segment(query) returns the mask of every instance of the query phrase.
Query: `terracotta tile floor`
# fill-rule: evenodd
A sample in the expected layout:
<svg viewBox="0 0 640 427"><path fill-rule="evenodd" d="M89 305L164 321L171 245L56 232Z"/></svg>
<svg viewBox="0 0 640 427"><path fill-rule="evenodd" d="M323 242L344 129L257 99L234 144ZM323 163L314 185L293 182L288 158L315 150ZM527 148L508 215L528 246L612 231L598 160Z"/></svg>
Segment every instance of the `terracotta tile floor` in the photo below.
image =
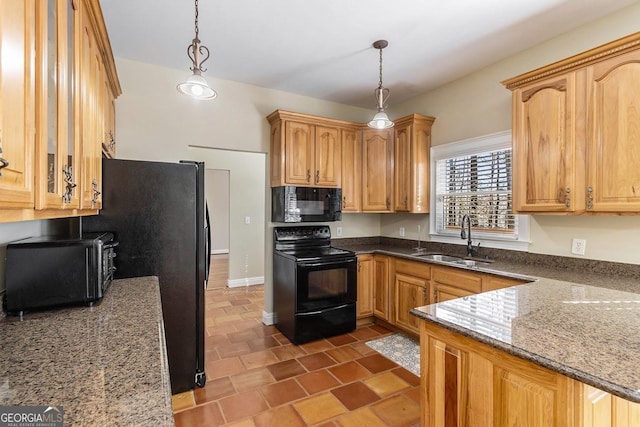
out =
<svg viewBox="0 0 640 427"><path fill-rule="evenodd" d="M419 378L366 346L364 342L392 333L385 328L375 325L361 327L351 333L297 346L292 344L273 326L265 326L262 321L264 290L262 285L243 288L219 288L206 291L206 367L207 383L203 388L172 396L176 427L216 426L344 426L418 426L420 422L419 397Z"/></svg>

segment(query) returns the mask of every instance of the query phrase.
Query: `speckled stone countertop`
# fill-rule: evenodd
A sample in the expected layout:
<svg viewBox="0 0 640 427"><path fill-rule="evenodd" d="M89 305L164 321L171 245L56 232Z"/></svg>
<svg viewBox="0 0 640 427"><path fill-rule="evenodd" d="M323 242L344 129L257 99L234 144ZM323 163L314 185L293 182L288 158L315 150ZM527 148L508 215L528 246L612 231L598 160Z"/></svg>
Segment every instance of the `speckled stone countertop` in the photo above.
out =
<svg viewBox="0 0 640 427"><path fill-rule="evenodd" d="M133 425L174 426L159 287L156 276L114 281L99 304L92 307L74 307L28 314L22 318L8 316L0 322L0 405L64 406L64 425L108 426L129 426Z"/></svg>
<svg viewBox="0 0 640 427"><path fill-rule="evenodd" d="M640 402L640 370L637 365L640 347L640 294L613 290L548 279L540 279L536 282L479 294L412 309L412 314L489 345L633 402Z"/></svg>
<svg viewBox="0 0 640 427"><path fill-rule="evenodd" d="M497 348L613 394L634 402L640 402L640 370L637 365L640 347L640 265L573 258L483 248L480 253L494 261L479 267L469 267L427 260L415 255L417 242L388 238L332 239L334 246L362 253L379 253L428 263L528 280L532 283L479 294L412 309L412 314ZM422 242L422 250L431 253L441 253L464 257L464 246Z"/></svg>

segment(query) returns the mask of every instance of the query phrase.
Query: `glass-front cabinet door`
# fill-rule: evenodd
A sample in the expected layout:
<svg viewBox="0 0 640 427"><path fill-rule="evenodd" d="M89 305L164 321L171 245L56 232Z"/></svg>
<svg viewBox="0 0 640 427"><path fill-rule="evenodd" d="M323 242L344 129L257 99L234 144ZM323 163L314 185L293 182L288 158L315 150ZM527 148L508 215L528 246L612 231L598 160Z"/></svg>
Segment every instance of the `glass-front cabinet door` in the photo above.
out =
<svg viewBox="0 0 640 427"><path fill-rule="evenodd" d="M33 73L34 65L33 52L35 21L35 0L0 0L0 185L0 221L4 221L3 211L22 208L30 209L34 208L33 155L35 129L34 122L34 111L29 107L33 105L34 89L34 80Z"/></svg>
<svg viewBox="0 0 640 427"><path fill-rule="evenodd" d="M79 63L76 57L79 30L77 0L42 0L37 3L36 17L38 24L36 59L38 76L36 89L37 103L36 119L38 132L36 136L36 209L72 209L80 207L77 186L77 173L79 169L80 148L78 131L79 113L76 108L77 82Z"/></svg>

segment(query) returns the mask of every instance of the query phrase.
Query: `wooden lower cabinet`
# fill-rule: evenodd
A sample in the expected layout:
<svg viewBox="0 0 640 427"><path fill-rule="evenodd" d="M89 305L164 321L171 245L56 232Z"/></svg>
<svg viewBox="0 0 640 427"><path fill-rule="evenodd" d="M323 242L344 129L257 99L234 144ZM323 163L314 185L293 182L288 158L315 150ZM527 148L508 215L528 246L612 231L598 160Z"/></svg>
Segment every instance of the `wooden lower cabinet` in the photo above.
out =
<svg viewBox="0 0 640 427"><path fill-rule="evenodd" d="M390 258L387 256L377 254L373 256L373 284L374 300L373 313L376 317L386 321L390 321L389 312L389 268Z"/></svg>
<svg viewBox="0 0 640 427"><path fill-rule="evenodd" d="M640 406L594 388L446 329L427 321L421 321L421 384L422 424L429 427L456 426L501 427L506 426L551 427L599 427L603 426L620 427L640 425Z"/></svg>
<svg viewBox="0 0 640 427"><path fill-rule="evenodd" d="M374 299L373 284L374 269L373 268L373 255L369 254L358 254L357 281L357 292L356 315L358 319L374 315L373 314L373 303Z"/></svg>
<svg viewBox="0 0 640 427"><path fill-rule="evenodd" d="M431 271L431 267L427 264L418 262L413 262L401 259L393 259L394 280L393 287L393 323L397 326L417 335L419 334L419 319L409 313L412 308L429 304L429 280Z"/></svg>

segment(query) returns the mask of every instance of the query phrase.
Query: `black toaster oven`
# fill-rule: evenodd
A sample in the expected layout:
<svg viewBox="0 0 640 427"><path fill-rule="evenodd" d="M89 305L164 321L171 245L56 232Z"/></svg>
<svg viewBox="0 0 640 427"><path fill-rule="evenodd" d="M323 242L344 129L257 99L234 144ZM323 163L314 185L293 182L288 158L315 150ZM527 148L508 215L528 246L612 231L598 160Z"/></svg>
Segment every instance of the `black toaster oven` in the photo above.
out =
<svg viewBox="0 0 640 427"><path fill-rule="evenodd" d="M114 241L114 235L110 232L85 234L79 238L66 238L38 237L25 239L8 244L6 250L5 278L6 290L4 305L5 311L9 314L22 314L23 311L41 309L72 304L83 304L90 305L101 299L112 280L115 271L114 260L118 243Z"/></svg>

